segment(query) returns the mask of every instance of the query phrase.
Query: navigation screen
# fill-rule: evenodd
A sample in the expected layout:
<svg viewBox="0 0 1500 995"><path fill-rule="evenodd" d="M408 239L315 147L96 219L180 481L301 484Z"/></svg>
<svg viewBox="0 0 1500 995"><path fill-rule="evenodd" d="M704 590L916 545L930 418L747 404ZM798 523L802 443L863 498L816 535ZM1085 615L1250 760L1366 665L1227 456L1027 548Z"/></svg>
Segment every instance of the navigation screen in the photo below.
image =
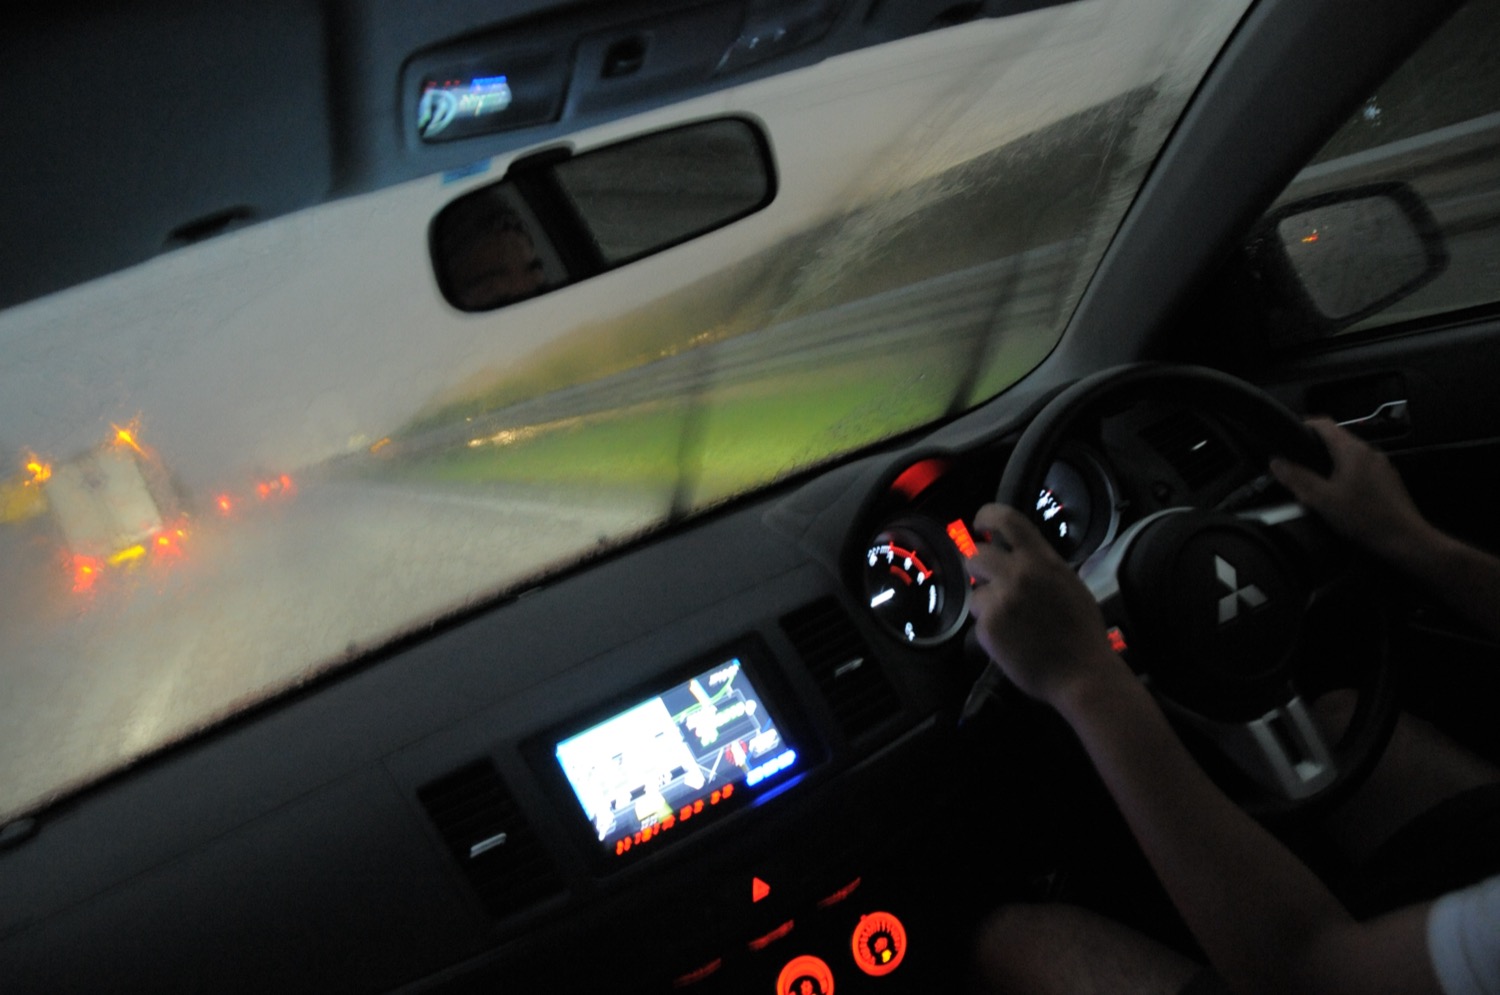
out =
<svg viewBox="0 0 1500 995"><path fill-rule="evenodd" d="M703 817L740 791L771 779L794 766L798 756L785 740L737 657L730 660L555 745L555 756L603 846L621 855L696 817Z"/></svg>

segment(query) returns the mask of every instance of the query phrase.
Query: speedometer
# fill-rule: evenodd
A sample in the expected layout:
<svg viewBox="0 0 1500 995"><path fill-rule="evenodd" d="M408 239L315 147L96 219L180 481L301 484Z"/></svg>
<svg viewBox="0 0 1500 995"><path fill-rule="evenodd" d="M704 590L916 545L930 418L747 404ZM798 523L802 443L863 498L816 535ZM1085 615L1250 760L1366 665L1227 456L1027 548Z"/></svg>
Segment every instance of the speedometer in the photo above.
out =
<svg viewBox="0 0 1500 995"><path fill-rule="evenodd" d="M957 632L967 615L969 582L956 548L937 528L919 518L891 524L872 538L864 552L862 572L870 610L886 629L907 643L927 645L942 641Z"/></svg>
<svg viewBox="0 0 1500 995"><path fill-rule="evenodd" d="M1090 528L1093 510L1089 486L1080 473L1068 462L1056 462L1049 470L1037 499L1035 509L1041 529L1064 558L1071 558L1078 552Z"/></svg>
<svg viewBox="0 0 1500 995"><path fill-rule="evenodd" d="M1080 563L1114 536L1118 527L1120 506L1110 474L1097 457L1081 446L1072 446L1063 459L1051 465L1035 498L1033 520L1055 550L1072 564Z"/></svg>

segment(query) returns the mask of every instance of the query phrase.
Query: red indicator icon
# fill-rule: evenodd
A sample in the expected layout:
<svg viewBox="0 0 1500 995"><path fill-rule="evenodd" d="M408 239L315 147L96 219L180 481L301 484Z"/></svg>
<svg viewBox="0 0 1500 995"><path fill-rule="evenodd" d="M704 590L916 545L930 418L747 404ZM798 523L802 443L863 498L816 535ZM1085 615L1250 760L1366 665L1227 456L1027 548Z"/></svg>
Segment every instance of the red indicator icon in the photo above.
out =
<svg viewBox="0 0 1500 995"><path fill-rule="evenodd" d="M965 524L961 519L955 519L946 526L947 533L961 554L966 558L971 558L977 554L978 550L972 535Z"/></svg>
<svg viewBox="0 0 1500 995"><path fill-rule="evenodd" d="M875 912L861 918L851 938L851 948L856 965L867 975L878 977L891 973L903 962L906 951L907 938L904 926L894 915L884 912Z"/></svg>
<svg viewBox="0 0 1500 995"><path fill-rule="evenodd" d="M834 995L834 978L831 970L825 962L816 956L802 955L793 959L785 965L778 976L777 985L777 995Z"/></svg>
<svg viewBox="0 0 1500 995"><path fill-rule="evenodd" d="M770 886L760 878L754 877L752 880L752 903L757 903L768 896L771 891Z"/></svg>

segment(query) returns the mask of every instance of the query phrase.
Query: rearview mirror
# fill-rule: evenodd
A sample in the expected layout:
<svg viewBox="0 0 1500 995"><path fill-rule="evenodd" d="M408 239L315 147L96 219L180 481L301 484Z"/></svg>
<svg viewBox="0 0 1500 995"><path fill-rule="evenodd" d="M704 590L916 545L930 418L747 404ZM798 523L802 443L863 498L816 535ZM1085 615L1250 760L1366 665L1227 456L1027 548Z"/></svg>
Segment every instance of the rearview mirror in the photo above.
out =
<svg viewBox="0 0 1500 995"><path fill-rule="evenodd" d="M567 150L547 150L515 162L502 180L466 193L443 207L429 229L429 245L438 286L449 303L463 311L487 311L564 287L664 250L732 223L767 206L775 196L775 179L768 144L757 126L743 118L724 118L671 129L573 155Z"/></svg>

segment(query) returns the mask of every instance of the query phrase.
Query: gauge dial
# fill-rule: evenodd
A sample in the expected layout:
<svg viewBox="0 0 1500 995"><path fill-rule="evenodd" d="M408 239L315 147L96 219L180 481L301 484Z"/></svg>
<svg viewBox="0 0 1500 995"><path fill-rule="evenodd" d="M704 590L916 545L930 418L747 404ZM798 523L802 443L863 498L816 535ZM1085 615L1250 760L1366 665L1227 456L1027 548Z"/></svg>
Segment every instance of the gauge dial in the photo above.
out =
<svg viewBox="0 0 1500 995"><path fill-rule="evenodd" d="M1069 463L1060 461L1051 465L1037 498L1035 508L1038 525L1057 551L1065 558L1071 559L1078 553L1091 530L1094 509L1089 486L1080 472Z"/></svg>
<svg viewBox="0 0 1500 995"><path fill-rule="evenodd" d="M871 611L889 631L910 644L930 644L950 637L962 624L967 613L968 580L955 546L935 526L917 519L890 525L875 536L865 550L862 568L865 592Z"/></svg>

